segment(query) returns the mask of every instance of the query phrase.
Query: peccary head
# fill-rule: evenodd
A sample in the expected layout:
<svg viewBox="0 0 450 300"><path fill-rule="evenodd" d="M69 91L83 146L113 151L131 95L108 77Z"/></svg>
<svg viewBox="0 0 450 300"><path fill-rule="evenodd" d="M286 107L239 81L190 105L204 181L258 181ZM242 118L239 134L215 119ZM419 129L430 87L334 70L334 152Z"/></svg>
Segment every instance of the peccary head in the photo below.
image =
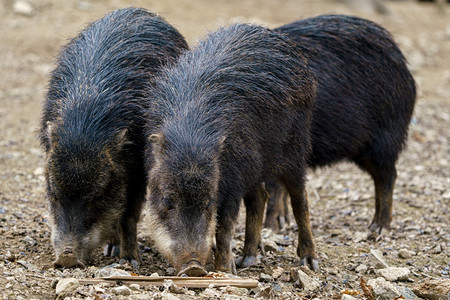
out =
<svg viewBox="0 0 450 300"><path fill-rule="evenodd" d="M220 176L219 157L223 141L206 142L184 139L183 137L158 133L150 135L150 141L153 153L153 164L149 173L150 193L149 210L150 228L153 233L153 238L160 251L173 263L179 274L185 273L190 276L197 276L207 274L203 267L208 259L212 246L215 234L217 207L217 194Z"/></svg>
<svg viewBox="0 0 450 300"><path fill-rule="evenodd" d="M125 190L124 170L120 156L121 147L126 143L126 129L120 132L108 142L99 143L100 138L86 134L75 135L71 132L67 133L67 127L63 125L49 124L47 130L49 135L50 149L47 154L45 172L47 184L46 189L52 222L52 239L57 259L54 263L56 267L60 266L64 267L81 266L90 260L91 252L96 248L113 237L117 232L117 227L120 223L126 197Z"/></svg>

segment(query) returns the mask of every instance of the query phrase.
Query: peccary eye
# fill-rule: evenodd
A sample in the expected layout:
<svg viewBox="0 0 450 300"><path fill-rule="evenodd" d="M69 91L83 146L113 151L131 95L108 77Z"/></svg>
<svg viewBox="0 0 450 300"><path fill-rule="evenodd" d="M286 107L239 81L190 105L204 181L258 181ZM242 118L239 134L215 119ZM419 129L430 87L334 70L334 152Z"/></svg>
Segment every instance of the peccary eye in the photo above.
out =
<svg viewBox="0 0 450 300"><path fill-rule="evenodd" d="M173 200L169 198L164 198L163 201L164 204L166 209L169 210L171 210L175 208L175 206Z"/></svg>

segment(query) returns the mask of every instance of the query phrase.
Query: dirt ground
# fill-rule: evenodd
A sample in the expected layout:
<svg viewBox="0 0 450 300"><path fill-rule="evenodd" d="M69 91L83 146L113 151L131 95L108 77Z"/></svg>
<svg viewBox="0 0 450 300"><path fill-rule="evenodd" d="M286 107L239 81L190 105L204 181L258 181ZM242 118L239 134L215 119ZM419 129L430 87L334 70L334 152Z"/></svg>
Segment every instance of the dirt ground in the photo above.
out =
<svg viewBox="0 0 450 300"><path fill-rule="evenodd" d="M325 13L339 13L356 15L376 21L391 31L408 59L419 88L419 97L410 131L407 151L403 152L398 163L398 177L395 191L392 229L389 235L376 238L368 234L368 226L374 211L373 187L370 177L348 163L310 173L308 186L312 223L321 269L307 274L319 283L319 288L309 290L292 275L298 268L298 258L295 254L295 226L289 226L279 234L264 231L265 244L274 245L255 267L238 271L239 276L255 278L261 282L259 288L252 290L215 288L174 291L167 288L134 287L129 296L123 296L112 286L81 286L67 295L75 298L110 299L130 297L135 299L218 298L234 299L260 297L320 299L341 298L341 291L355 290L354 297L364 299L360 283L361 276L366 280L379 277L370 250L380 250L389 266L408 268L411 272L406 280L393 283L408 300L408 292L423 281L432 278L449 278L450 257L450 4L444 10L431 3L420 3L413 1L386 1L389 14L380 14L369 7L328 0L230 0L224 1L195 0L187 1L163 0L136 1L114 0L101 1L95 0L85 1L29 0L32 10L21 12L16 3L22 1L2 0L0 7L0 299L47 299L56 297L55 283L47 280L68 277L85 278L117 261L103 257L99 251L95 266L84 270L54 270L51 265L54 256L50 240L50 231L44 195L43 158L36 135L43 100L49 75L58 49L89 22L116 8L139 6L157 12L178 28L192 46L207 32L235 21L254 22L274 27L299 19ZM173 269L155 250L146 231L144 218L139 234L142 262L140 270L131 270L128 265L111 267L144 275L173 275ZM237 255L243 246L243 222L237 228L234 250ZM407 254L399 258L399 252Z"/></svg>

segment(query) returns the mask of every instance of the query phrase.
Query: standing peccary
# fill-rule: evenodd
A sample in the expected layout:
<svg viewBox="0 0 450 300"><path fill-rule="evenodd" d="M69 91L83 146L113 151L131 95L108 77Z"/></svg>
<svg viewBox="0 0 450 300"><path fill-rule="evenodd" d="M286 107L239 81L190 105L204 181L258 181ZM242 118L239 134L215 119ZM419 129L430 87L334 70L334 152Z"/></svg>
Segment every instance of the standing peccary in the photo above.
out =
<svg viewBox="0 0 450 300"><path fill-rule="evenodd" d="M283 182L287 188L296 208L296 220L300 224L298 255L313 268L317 267L314 244L309 222L309 213L304 188L306 163L305 159L310 149L310 118L315 90L315 81L302 57L284 37L263 27L253 25L237 24L210 34L193 50L182 55L175 66L164 70L150 96L153 101L149 113L147 162L149 170L150 212L149 228L160 251L172 262L179 273L192 276L205 274L204 266L212 248L214 235L216 239L215 258L215 269L236 272L231 249L231 241L242 197L249 212L248 218L260 217L247 235L257 239L251 246L257 249L267 195L263 187L263 179L270 175Z"/></svg>
<svg viewBox="0 0 450 300"><path fill-rule="evenodd" d="M163 65L174 60L188 47L181 34L164 20L152 13L140 8L129 8L114 11L90 25L64 47L59 56L56 69L52 72L47 95L44 105L40 133L41 143L46 153L45 175L46 179L46 190L52 221L52 239L57 258L53 265L63 267L82 266L90 260L91 252L97 247L105 243L109 243L105 249L105 255L120 255L121 261L129 260L134 266L138 266L137 225L145 195L147 181L144 163L145 138L143 134L147 104L142 92Z"/></svg>
<svg viewBox="0 0 450 300"><path fill-rule="evenodd" d="M352 161L363 170L370 174L374 181L375 189L375 214L369 228L379 233L390 228L392 216L392 200L396 174L396 161L406 142L408 129L416 99L416 86L405 59L389 32L373 22L360 18L341 15L323 15L285 25L274 30L285 35L297 44L298 50L304 54L318 82L318 87L313 114L311 133L313 151L308 161L310 167L315 168L329 165L343 160ZM276 209L283 206L275 203L283 199L269 201L271 215L266 225L273 228L277 227L273 222ZM283 210L279 210L279 216L283 215Z"/></svg>

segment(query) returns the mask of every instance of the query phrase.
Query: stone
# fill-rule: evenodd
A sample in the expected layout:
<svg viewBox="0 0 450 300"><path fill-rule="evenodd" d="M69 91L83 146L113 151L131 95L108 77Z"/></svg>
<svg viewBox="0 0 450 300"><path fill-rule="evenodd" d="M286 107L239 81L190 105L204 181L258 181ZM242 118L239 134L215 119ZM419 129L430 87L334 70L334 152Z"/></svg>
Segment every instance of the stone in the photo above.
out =
<svg viewBox="0 0 450 300"><path fill-rule="evenodd" d="M368 268L368 266L364 264L361 264L355 268L355 270L358 274L359 273L365 274L367 272Z"/></svg>
<svg viewBox="0 0 450 300"><path fill-rule="evenodd" d="M429 279L414 287L412 290L414 294L421 298L434 300L441 299L445 300L449 299L450 291L450 281L449 277L444 279Z"/></svg>
<svg viewBox="0 0 450 300"><path fill-rule="evenodd" d="M308 292L314 292L320 289L320 282L315 279L311 277L301 270L298 270L297 273L298 279L304 290Z"/></svg>
<svg viewBox="0 0 450 300"><path fill-rule="evenodd" d="M377 269L381 268L385 268L389 267L389 266L384 259L381 251L376 249L371 249L369 255L369 257L370 265Z"/></svg>
<svg viewBox="0 0 450 300"><path fill-rule="evenodd" d="M248 294L248 290L246 288L242 288L227 286L229 287L225 287L224 290L225 291L229 294L237 295L240 296L244 296Z"/></svg>
<svg viewBox="0 0 450 300"><path fill-rule="evenodd" d="M278 279L284 272L286 270L282 269L284 268L278 267L277 268L273 270L272 276L274 279Z"/></svg>
<svg viewBox="0 0 450 300"><path fill-rule="evenodd" d="M179 287L173 283L173 280L169 279L165 279L164 282L164 288L168 291L173 293L180 294L184 293L184 289Z"/></svg>
<svg viewBox="0 0 450 300"><path fill-rule="evenodd" d="M202 296L210 298L214 298L219 296L219 294L215 289L211 288L206 288L201 294Z"/></svg>
<svg viewBox="0 0 450 300"><path fill-rule="evenodd" d="M59 280L56 286L56 294L59 298L63 298L77 289L79 285L79 281L77 279L73 278L65 278Z"/></svg>
<svg viewBox="0 0 450 300"><path fill-rule="evenodd" d="M24 267L29 270L34 270L38 268L34 265L27 262L23 260L20 260L16 261L16 262Z"/></svg>
<svg viewBox="0 0 450 300"><path fill-rule="evenodd" d="M44 168L42 167L37 167L34 171L33 173L35 176L44 175Z"/></svg>
<svg viewBox="0 0 450 300"><path fill-rule="evenodd" d="M359 232L359 231L354 233L352 239L354 243L358 243L362 241L366 241L368 237L368 234L365 232Z"/></svg>
<svg viewBox="0 0 450 300"><path fill-rule="evenodd" d="M432 247L431 253L434 254L438 254L442 253L442 248L440 244L436 245L433 249Z"/></svg>
<svg viewBox="0 0 450 300"><path fill-rule="evenodd" d="M93 288L96 294L105 294L106 292L105 288L101 285L95 285Z"/></svg>
<svg viewBox="0 0 450 300"><path fill-rule="evenodd" d="M129 286L131 290L136 291L140 290L140 285L138 284L130 284Z"/></svg>
<svg viewBox="0 0 450 300"><path fill-rule="evenodd" d="M127 297L127 299L138 300L147 300L149 299L149 295L147 294L134 294Z"/></svg>
<svg viewBox="0 0 450 300"><path fill-rule="evenodd" d="M23 243L24 241L27 245L31 246L33 246L37 245L37 243L34 239L29 236L25 236L23 240Z"/></svg>
<svg viewBox="0 0 450 300"><path fill-rule="evenodd" d="M404 248L403 248L398 251L398 256L403 259L408 259L412 257L412 252Z"/></svg>
<svg viewBox="0 0 450 300"><path fill-rule="evenodd" d="M274 278L270 275L263 273L261 273L259 277L259 281L266 282L272 281L273 279Z"/></svg>
<svg viewBox="0 0 450 300"><path fill-rule="evenodd" d="M336 268L332 268L334 267L330 268L327 270L327 274L328 273L331 275L335 275L339 274L339 270Z"/></svg>
<svg viewBox="0 0 450 300"><path fill-rule="evenodd" d="M378 275L389 281L396 281L407 280L409 275L410 275L410 271L408 268L404 267L388 267L390 268L385 268L377 270L376 273Z"/></svg>
<svg viewBox="0 0 450 300"><path fill-rule="evenodd" d="M161 299L166 300L179 300L180 298L170 293L166 293L162 295L161 298Z"/></svg>
<svg viewBox="0 0 450 300"><path fill-rule="evenodd" d="M267 253L269 251L274 252L278 251L278 246L275 241L274 239L270 238L264 240L264 249Z"/></svg>
<svg viewBox="0 0 450 300"><path fill-rule="evenodd" d="M30 16L34 13L34 9L32 5L27 1L23 0L18 0L14 2L13 7L13 12L16 14L26 16Z"/></svg>
<svg viewBox="0 0 450 300"><path fill-rule="evenodd" d="M376 300L391 300L397 297L401 297L401 294L397 288L390 282L386 281L383 277L379 277L375 279L370 279L367 283L367 285L370 285L373 289L372 293Z"/></svg>
<svg viewBox="0 0 450 300"><path fill-rule="evenodd" d="M416 296L412 290L406 287L397 287L397 290L401 293L402 297L406 300L419 300L419 297Z"/></svg>
<svg viewBox="0 0 450 300"><path fill-rule="evenodd" d="M341 298L341 300L356 300L358 299L352 296L347 294L343 294Z"/></svg>
<svg viewBox="0 0 450 300"><path fill-rule="evenodd" d="M273 289L271 285L267 285L261 287L258 293L255 294L255 298L273 299L277 298L276 297L276 293Z"/></svg>
<svg viewBox="0 0 450 300"><path fill-rule="evenodd" d="M106 267L101 268L96 271L94 276L97 278L101 277L118 276L129 276L130 274L130 273L121 269L117 269L113 267L106 266Z"/></svg>
<svg viewBox="0 0 450 300"><path fill-rule="evenodd" d="M120 286L112 288L112 292L117 295L127 296L131 295L131 289L127 286Z"/></svg>

